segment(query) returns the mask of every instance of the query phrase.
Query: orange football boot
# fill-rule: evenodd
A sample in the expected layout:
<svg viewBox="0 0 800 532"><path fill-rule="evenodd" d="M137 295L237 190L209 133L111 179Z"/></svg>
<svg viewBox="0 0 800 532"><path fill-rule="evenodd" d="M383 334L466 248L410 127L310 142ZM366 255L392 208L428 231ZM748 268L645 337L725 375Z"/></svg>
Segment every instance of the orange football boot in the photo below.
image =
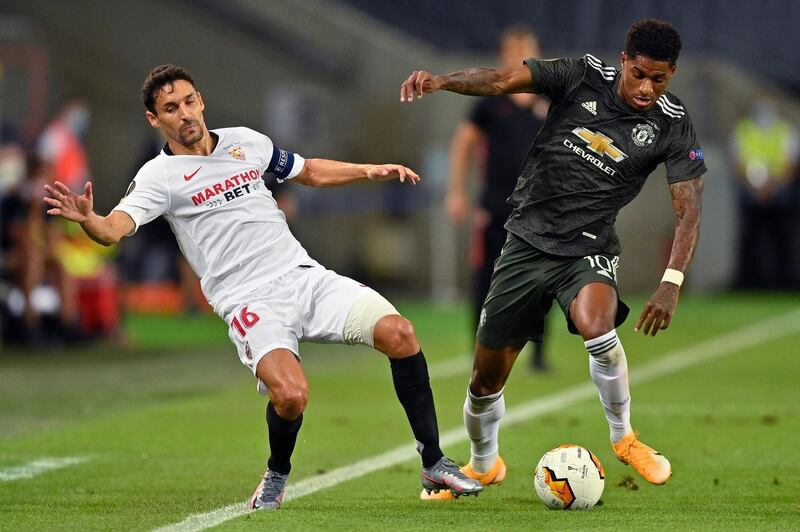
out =
<svg viewBox="0 0 800 532"><path fill-rule="evenodd" d="M633 467L644 479L653 484L661 485L667 482L671 475L671 466L669 461L660 453L640 441L636 432L631 432L623 437L618 443L612 445L615 455L620 461Z"/></svg>

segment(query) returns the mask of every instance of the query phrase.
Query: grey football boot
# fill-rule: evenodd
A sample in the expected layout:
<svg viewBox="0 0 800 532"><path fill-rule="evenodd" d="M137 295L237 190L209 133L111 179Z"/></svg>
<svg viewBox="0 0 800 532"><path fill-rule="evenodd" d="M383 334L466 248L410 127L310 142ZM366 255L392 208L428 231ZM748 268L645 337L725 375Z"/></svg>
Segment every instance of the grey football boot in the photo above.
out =
<svg viewBox="0 0 800 532"><path fill-rule="evenodd" d="M429 493L434 492L438 493L441 490L449 490L455 498L464 495L476 495L485 488L482 483L467 476L462 473L458 465L448 458L443 456L431 468L422 468L422 482L423 488Z"/></svg>
<svg viewBox="0 0 800 532"><path fill-rule="evenodd" d="M249 503L249 508L254 510L263 509L275 510L280 508L284 497L288 476L267 469L260 483L253 494Z"/></svg>

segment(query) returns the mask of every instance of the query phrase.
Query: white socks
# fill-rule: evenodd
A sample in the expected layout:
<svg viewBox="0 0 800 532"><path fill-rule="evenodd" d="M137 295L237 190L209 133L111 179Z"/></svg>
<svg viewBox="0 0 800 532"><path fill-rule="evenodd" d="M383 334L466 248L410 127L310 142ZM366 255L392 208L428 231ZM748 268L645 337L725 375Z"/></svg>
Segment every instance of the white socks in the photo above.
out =
<svg viewBox="0 0 800 532"><path fill-rule="evenodd" d="M625 434L632 432L630 421L630 398L626 355L615 330L584 343L590 355L590 374L599 392L600 398L605 410L610 430L611 442L618 443ZM488 472L494 465L498 456L498 437L500 421L505 413L505 405L503 390L491 395L477 397L468 390L463 410L465 426L471 442L471 466L478 473Z"/></svg>
<svg viewBox="0 0 800 532"><path fill-rule="evenodd" d="M467 397L463 409L465 426L471 442L471 466L477 473L484 473L490 470L498 457L498 436L500 421L505 411L505 403L502 389L497 393L482 397L477 397L468 389Z"/></svg>
<svg viewBox="0 0 800 532"><path fill-rule="evenodd" d="M630 398L626 355L614 329L602 336L586 341L585 345L590 354L589 363L591 376L599 392L600 399L604 407L610 430L611 443L618 443L624 435L632 432L630 421Z"/></svg>

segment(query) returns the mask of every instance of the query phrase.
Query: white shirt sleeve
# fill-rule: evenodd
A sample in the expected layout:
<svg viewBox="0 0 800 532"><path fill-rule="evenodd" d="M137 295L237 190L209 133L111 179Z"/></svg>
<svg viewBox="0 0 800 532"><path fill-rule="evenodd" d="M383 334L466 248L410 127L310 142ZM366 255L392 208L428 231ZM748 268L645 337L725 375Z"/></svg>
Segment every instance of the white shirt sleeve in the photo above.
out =
<svg viewBox="0 0 800 532"><path fill-rule="evenodd" d="M268 173L274 175L279 182L296 177L302 170L306 160L298 154L290 151L284 150L274 144L269 137L253 130L249 130L252 136L263 162L262 167L262 173Z"/></svg>
<svg viewBox="0 0 800 532"><path fill-rule="evenodd" d="M132 235L138 230L139 226L148 223L168 211L170 204L170 196L163 168L163 162L156 158L143 166L129 186L126 195L114 209L128 214L135 223L135 227L128 236Z"/></svg>

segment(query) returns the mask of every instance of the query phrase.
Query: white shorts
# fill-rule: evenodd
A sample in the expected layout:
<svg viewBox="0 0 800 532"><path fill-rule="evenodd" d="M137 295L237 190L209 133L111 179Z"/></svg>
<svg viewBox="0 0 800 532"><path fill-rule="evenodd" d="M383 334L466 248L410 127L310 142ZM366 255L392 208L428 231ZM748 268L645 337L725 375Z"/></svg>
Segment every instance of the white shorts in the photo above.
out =
<svg viewBox="0 0 800 532"><path fill-rule="evenodd" d="M300 360L299 341L373 345L372 328L380 317L397 313L393 306L374 290L349 278L317 265L310 267L299 267L272 281L253 295L251 300L241 302L224 318L229 326L229 337L236 346L240 360L255 374L258 363L269 352L279 348L288 349ZM370 313L365 328L360 328L361 324L353 325L351 310L363 308L366 301ZM266 387L259 380L259 393L266 394Z"/></svg>

